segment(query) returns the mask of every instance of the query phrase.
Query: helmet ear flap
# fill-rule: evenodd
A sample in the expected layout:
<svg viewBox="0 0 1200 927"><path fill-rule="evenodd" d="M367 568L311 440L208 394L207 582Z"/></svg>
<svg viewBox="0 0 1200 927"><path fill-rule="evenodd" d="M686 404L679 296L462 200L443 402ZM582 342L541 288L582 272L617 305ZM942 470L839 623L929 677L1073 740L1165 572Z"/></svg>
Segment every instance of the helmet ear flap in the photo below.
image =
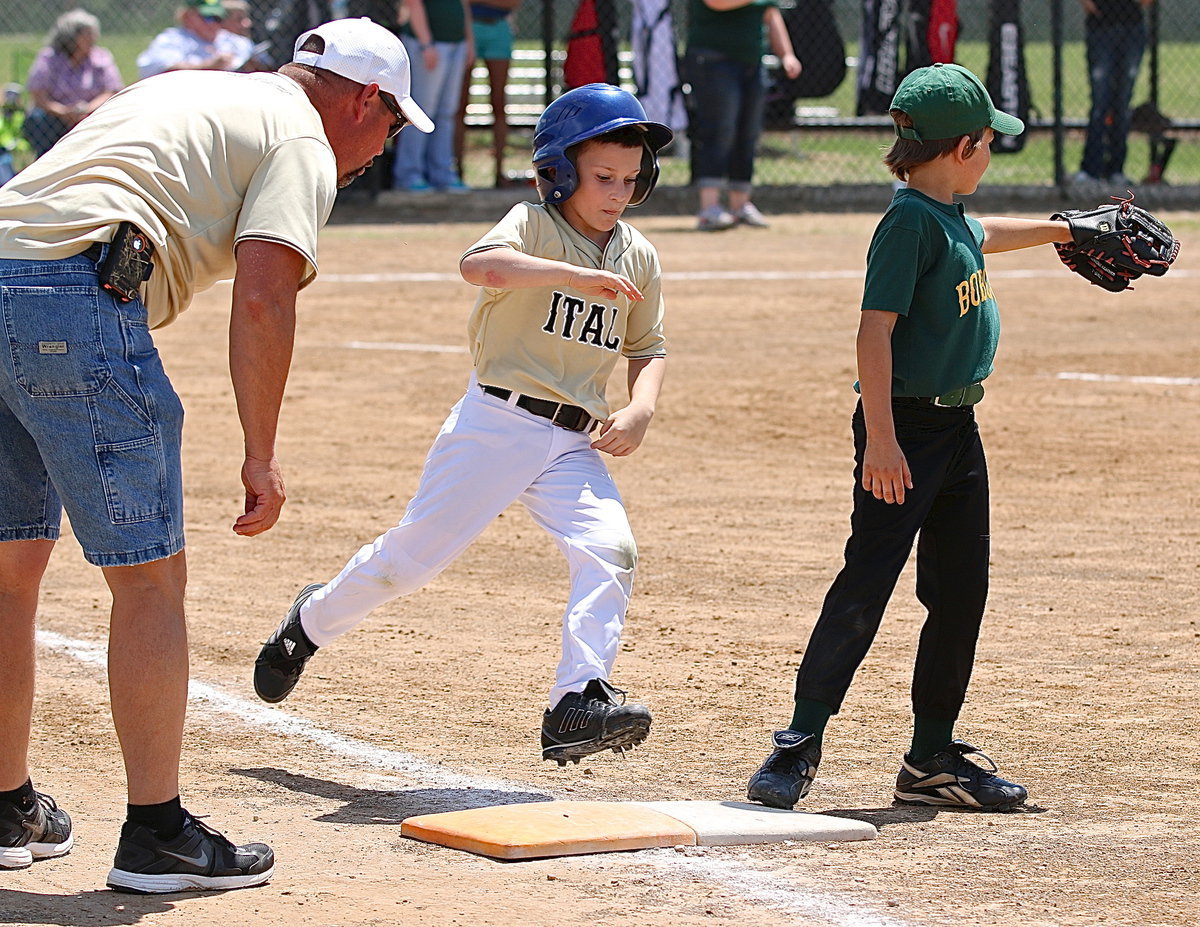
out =
<svg viewBox="0 0 1200 927"><path fill-rule="evenodd" d="M574 163L573 152L568 151L548 162L536 166L536 172L539 178L546 182L537 184L543 200L548 203L561 204L572 196L578 185L578 178Z"/></svg>

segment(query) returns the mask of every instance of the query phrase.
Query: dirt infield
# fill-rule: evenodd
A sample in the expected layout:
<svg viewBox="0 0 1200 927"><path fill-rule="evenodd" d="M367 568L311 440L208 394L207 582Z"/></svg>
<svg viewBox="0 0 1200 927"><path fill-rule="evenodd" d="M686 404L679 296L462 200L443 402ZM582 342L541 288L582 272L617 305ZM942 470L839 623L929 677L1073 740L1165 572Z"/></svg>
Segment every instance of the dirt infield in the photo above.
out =
<svg viewBox="0 0 1200 927"><path fill-rule="evenodd" d="M330 227L322 238L322 279L304 294L280 447L290 498L278 527L260 539L238 539L229 528L240 507L240 441L225 358L229 287L214 288L157 339L188 413L185 452L194 696L185 748L185 803L234 837L272 842L280 867L268 887L219 895L121 896L103 889L125 796L102 670L107 594L70 539L58 546L44 592L33 776L75 816L78 844L68 857L0 875L0 923L27 925L639 925L747 924L822 927L1193 925L1200 921L1200 764L1194 738L1200 723L1200 505L1200 353L1195 310L1200 224L1191 214L1165 214L1185 244L1173 274L1116 297L1068 275L1049 248L988 259L1005 326L996 370L979 413L993 484L993 592L960 735L987 750L1032 796L1024 813L984 815L893 807L889 794L909 731L908 678L921 615L906 571L876 644L826 737L826 757L806 808L871 821L881 834L869 843L644 852L505 864L401 839L398 826L409 814L548 796L585 799L737 799L789 709L794 667L839 558L848 527L854 334L863 254L876 216L779 217L771 230L696 235L688 218L654 217L637 223L659 247L665 270L671 359L660 409L642 450L613 464L638 537L641 564L615 681L654 709L653 735L624 761L610 753L564 769L540 761L536 731L556 657L566 577L558 553L519 507L506 512L456 564L420 593L379 610L363 627L317 654L296 693L278 709L260 706L249 683L254 655L303 582L328 579L357 547L398 520L438 426L466 382L465 322L474 292L454 276L458 254L486 228L483 224Z"/></svg>

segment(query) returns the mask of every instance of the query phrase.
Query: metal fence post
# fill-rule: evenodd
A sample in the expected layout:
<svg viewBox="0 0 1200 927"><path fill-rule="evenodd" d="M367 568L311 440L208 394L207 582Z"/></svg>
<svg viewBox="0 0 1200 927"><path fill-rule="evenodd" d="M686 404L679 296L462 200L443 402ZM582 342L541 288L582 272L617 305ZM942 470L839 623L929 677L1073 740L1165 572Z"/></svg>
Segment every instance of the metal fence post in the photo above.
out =
<svg viewBox="0 0 1200 927"><path fill-rule="evenodd" d="M1148 39L1150 54L1149 77L1149 99L1155 111L1159 110L1159 16L1159 6L1158 1L1150 4L1148 12Z"/></svg>
<svg viewBox="0 0 1200 927"><path fill-rule="evenodd" d="M1053 131L1054 135L1053 154L1053 173L1055 186L1065 187L1064 152L1063 91L1062 56L1063 44L1063 13L1062 0L1051 0L1051 39L1053 63L1052 67L1053 77Z"/></svg>
<svg viewBox="0 0 1200 927"><path fill-rule="evenodd" d="M555 35L554 20L554 0L543 0L542 9L542 23L544 58L545 85L544 90L544 105L548 106L554 100L553 87L553 72L554 63L553 58Z"/></svg>

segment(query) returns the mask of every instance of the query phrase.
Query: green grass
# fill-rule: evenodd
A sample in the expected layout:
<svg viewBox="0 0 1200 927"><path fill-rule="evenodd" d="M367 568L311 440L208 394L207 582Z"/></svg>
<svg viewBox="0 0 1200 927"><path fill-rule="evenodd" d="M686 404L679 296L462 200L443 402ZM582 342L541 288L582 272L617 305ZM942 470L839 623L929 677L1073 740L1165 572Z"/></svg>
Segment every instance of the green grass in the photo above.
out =
<svg viewBox="0 0 1200 927"><path fill-rule="evenodd" d="M44 46L45 34L7 34L0 36L0 74L5 82L25 83L29 70L38 51ZM110 33L106 31L102 36L101 45L111 51L126 83L130 83L137 79L136 57L148 46L153 34L135 35Z"/></svg>
<svg viewBox="0 0 1200 927"><path fill-rule="evenodd" d="M880 150L891 142L889 132L802 129L765 133L755 181L763 185L878 183L888 178L880 162ZM1200 55L1195 44L1165 43L1160 48L1160 109L1173 118L1200 121ZM1053 138L1049 131L1032 132L1022 153L995 156L986 181L995 184L1047 184L1053 180ZM1063 48L1064 115L1076 119L1086 118L1089 94L1082 42L1073 42ZM0 74L5 82L23 83L44 35L0 35ZM1026 48L1026 61L1034 105L1043 119L1051 117L1052 53L1048 43L1030 43ZM1165 176L1175 184L1200 184L1200 141L1194 133L1183 133ZM101 43L112 52L127 83L136 79L136 58L153 36L105 32ZM467 182L482 186L491 183L490 134L487 130L468 133ZM850 70L839 88L827 98L800 101L803 106L831 107L844 117L855 114L854 73ZM959 42L959 62L981 75L986 73L988 50L984 42ZM1144 135L1132 135L1126 172L1136 180L1145 175L1148 163L1148 144ZM522 133L514 133L505 162L510 171L528 168L529 141ZM1067 133L1064 164L1068 174L1077 168L1082 150L1082 132ZM666 158L661 182L668 186L688 183L687 164ZM1134 98L1135 103L1148 99L1149 61L1144 61ZM854 56L858 46L850 42L846 53ZM520 43L527 47L541 47L534 41Z"/></svg>

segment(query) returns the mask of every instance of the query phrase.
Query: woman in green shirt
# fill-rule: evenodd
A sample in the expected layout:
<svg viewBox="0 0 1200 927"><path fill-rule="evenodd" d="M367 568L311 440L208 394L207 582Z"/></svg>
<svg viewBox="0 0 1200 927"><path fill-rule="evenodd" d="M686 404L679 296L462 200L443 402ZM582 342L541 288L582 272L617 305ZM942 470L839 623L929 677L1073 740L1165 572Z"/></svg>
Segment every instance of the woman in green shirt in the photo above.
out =
<svg viewBox="0 0 1200 927"><path fill-rule="evenodd" d="M755 153L761 131L765 92L765 76L762 60L765 51L764 23L772 46L788 79L799 76L801 68L775 0L691 0L684 75L691 86L689 101L693 181L700 190L699 230L708 231L727 229L739 223L755 227L766 227L766 220L750 200ZM729 190L728 210L720 202L722 188Z"/></svg>

